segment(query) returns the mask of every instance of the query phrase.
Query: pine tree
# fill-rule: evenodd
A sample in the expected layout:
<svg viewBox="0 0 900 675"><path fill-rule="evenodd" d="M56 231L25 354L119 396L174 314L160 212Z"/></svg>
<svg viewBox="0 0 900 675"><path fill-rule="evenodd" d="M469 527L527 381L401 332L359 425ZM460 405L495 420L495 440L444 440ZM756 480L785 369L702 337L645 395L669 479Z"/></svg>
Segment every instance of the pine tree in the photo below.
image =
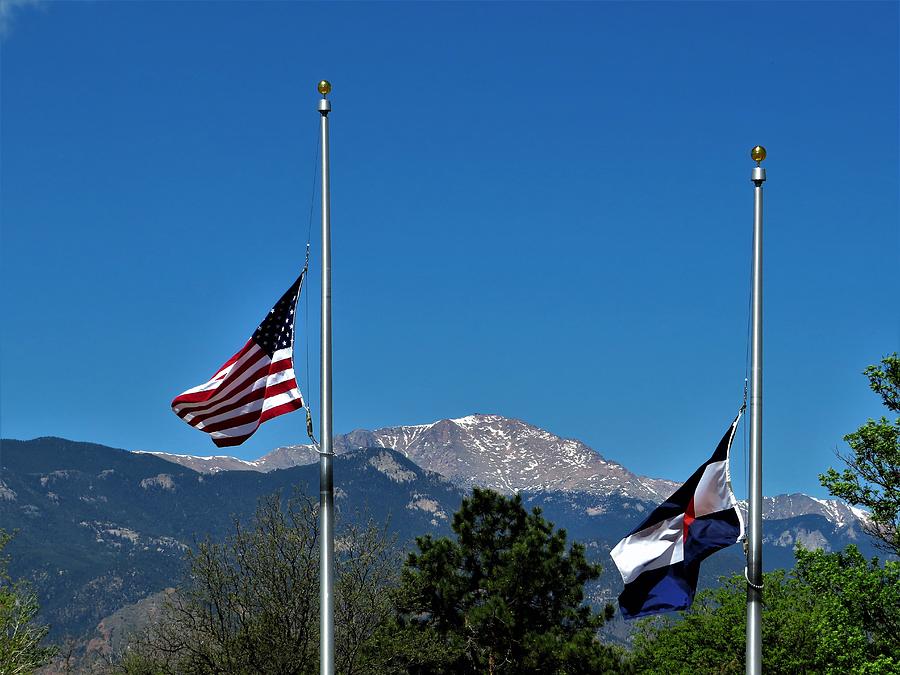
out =
<svg viewBox="0 0 900 675"><path fill-rule="evenodd" d="M410 554L402 574L395 620L380 633L379 650L383 672L436 673L595 673L621 670L621 664L615 651L601 644L596 635L605 618L584 604L584 584L599 577L600 567L587 561L583 546L574 542L567 550L565 530L557 530L542 517L538 508L528 513L519 496L506 497L489 490L475 488L455 515L451 526L457 538L418 537L417 551Z"/></svg>

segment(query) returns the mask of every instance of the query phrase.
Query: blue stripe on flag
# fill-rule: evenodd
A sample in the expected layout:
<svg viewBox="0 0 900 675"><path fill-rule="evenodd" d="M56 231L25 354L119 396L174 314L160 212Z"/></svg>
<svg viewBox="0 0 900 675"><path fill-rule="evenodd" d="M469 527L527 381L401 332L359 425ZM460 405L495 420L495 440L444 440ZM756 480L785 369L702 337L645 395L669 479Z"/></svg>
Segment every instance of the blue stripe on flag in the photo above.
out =
<svg viewBox="0 0 900 675"><path fill-rule="evenodd" d="M644 572L626 586L619 598L619 605L624 618L631 619L666 611L675 611L687 609L692 605L698 579L700 563L713 553L734 543L741 534L740 522L734 508L697 518L688 528L688 535L684 545L684 560L665 567Z"/></svg>

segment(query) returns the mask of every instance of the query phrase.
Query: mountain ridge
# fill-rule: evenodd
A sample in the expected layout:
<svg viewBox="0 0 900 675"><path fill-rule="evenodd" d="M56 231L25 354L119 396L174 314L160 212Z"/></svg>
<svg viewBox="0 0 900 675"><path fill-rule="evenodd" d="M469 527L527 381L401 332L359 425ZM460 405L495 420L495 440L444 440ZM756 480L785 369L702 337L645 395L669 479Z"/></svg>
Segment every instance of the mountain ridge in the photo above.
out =
<svg viewBox="0 0 900 675"><path fill-rule="evenodd" d="M29 579L39 593L42 614L54 628L54 637L84 631L116 609L179 582L185 570L185 551L206 537L218 541L228 534L236 520L248 522L261 499L276 492L284 499L298 493L315 502L318 496L318 467L306 465L275 472L221 472L215 475L203 474L155 457L97 445L45 437L34 441L3 440L0 467L0 524L16 534L4 552L11 556L10 575ZM421 534L449 534L449 523L464 494L446 479L383 447L347 452L335 459L335 473L341 477L334 502L343 519L391 523L391 534L405 544Z"/></svg>
<svg viewBox="0 0 900 675"><path fill-rule="evenodd" d="M583 493L597 497L617 496L661 503L680 483L635 474L620 463L608 460L599 452L577 439L562 437L521 420L494 414L475 414L457 418L447 418L424 424L392 426L374 430L358 429L334 437L335 452L339 454L362 447L389 447L408 457L419 466L445 476L464 490L476 485L491 488L507 494L545 492ZM218 455L205 457L152 452L147 453L203 473L233 470L266 472L317 462L317 453L311 444L279 446L253 461ZM853 521L865 522L866 513L835 499L820 499L800 492L764 497L764 518L775 520L804 515L821 515L838 526Z"/></svg>

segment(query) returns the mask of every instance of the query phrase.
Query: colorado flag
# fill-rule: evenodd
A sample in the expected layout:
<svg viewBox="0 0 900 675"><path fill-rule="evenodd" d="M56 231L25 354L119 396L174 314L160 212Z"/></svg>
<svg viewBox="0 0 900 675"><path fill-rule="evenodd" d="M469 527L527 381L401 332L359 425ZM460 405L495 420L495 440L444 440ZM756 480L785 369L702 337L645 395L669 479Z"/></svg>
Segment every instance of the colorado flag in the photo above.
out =
<svg viewBox="0 0 900 675"><path fill-rule="evenodd" d="M680 488L612 549L611 556L625 582L625 589L619 597L619 605L624 618L635 618L660 612L686 609L691 605L695 593L700 563L711 554L738 541L743 536L743 521L731 488L728 459L730 448L743 408L724 436L713 454Z"/></svg>

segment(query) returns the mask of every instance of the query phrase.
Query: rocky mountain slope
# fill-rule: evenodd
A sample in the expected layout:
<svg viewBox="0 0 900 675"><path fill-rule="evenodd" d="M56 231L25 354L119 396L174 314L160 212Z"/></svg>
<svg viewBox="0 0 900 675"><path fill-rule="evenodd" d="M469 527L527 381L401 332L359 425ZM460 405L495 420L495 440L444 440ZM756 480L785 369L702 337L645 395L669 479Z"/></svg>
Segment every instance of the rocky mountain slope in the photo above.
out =
<svg viewBox="0 0 900 675"><path fill-rule="evenodd" d="M400 452L420 466L443 475L465 490L476 484L507 493L567 492L606 498L614 496L641 501L658 502L668 496L678 484L669 481L636 475L620 464L610 461L582 442L563 438L522 421L497 415L474 414L463 418L440 420L429 424L388 427L373 431L357 430L334 438L337 453L365 447L387 447ZM205 457L151 453L166 460L206 473L235 470L268 471L317 462L316 452L309 444L280 447L256 460L248 461L226 456ZM865 517L865 513L836 500L817 499L803 494L791 494L765 498L764 518L776 520L807 515L820 515L837 525L846 525Z"/></svg>
<svg viewBox="0 0 900 675"><path fill-rule="evenodd" d="M184 553L195 541L210 537L218 540L228 532L235 518L245 521L252 515L260 498L278 491L285 497L297 489L318 501L318 467L309 465L269 473L226 471L214 475L202 474L150 455L54 438L43 438L30 441L2 440L0 526L17 533L4 552L11 556L10 574L30 579L39 593L43 615L53 625L53 637L80 633L122 606L179 583L184 570ZM451 517L461 501L462 491L445 479L419 467L400 454L383 448L347 452L335 460L336 506L342 519L361 517L388 524L403 548L415 536L426 533L447 534Z"/></svg>

